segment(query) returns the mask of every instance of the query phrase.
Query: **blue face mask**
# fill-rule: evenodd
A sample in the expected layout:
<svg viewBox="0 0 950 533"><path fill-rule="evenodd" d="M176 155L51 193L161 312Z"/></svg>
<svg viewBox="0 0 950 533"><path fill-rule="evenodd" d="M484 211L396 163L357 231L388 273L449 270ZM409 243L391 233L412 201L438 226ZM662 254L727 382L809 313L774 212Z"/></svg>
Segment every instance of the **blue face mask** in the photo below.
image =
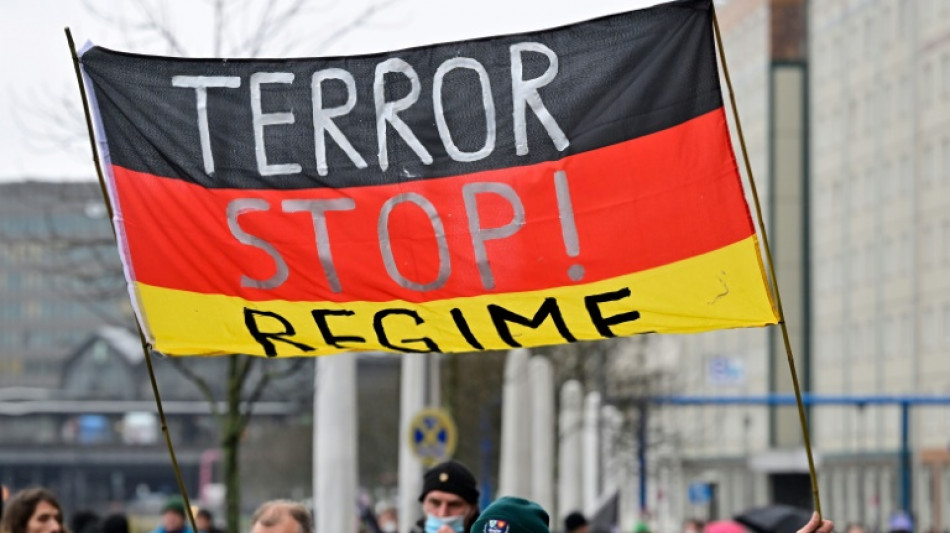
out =
<svg viewBox="0 0 950 533"><path fill-rule="evenodd" d="M464 516L462 515L443 518L428 514L425 523L425 533L436 533L443 525L447 525L452 529L454 533L463 533L465 528L464 523Z"/></svg>

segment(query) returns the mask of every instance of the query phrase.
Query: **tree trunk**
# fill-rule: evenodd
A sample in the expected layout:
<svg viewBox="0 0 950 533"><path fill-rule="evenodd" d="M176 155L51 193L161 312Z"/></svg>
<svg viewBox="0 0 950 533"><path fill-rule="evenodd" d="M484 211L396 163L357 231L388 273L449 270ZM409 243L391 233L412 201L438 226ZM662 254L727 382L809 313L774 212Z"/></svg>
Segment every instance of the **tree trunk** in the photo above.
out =
<svg viewBox="0 0 950 533"><path fill-rule="evenodd" d="M241 435L243 428L242 414L240 410L240 396L243 385L239 367L239 357L231 354L229 361L227 403L227 411L222 425L221 444L224 457L224 475L226 492L225 511L228 532L240 532L241 490L239 464L239 458Z"/></svg>

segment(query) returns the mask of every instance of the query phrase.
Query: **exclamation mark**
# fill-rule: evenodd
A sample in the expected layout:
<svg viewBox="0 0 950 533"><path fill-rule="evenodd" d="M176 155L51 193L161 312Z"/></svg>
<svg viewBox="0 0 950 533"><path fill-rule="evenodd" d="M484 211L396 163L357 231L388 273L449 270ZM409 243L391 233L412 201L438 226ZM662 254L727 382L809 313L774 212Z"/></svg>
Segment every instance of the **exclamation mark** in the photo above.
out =
<svg viewBox="0 0 950 533"><path fill-rule="evenodd" d="M571 257L576 257L580 254L579 242L567 178L565 171L556 171L554 175L555 186L563 239L567 255ZM579 264L573 264L568 269L568 277L574 281L580 281L585 276L585 268Z"/></svg>

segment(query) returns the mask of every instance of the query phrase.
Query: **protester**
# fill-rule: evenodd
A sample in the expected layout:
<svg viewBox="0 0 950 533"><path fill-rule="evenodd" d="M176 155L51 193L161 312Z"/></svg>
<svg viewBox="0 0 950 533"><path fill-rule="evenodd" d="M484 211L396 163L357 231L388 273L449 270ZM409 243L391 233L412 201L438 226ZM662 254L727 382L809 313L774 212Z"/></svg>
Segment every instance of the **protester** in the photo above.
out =
<svg viewBox="0 0 950 533"><path fill-rule="evenodd" d="M685 520L683 528L683 533L702 533L705 527L705 523L701 520L694 518Z"/></svg>
<svg viewBox="0 0 950 533"><path fill-rule="evenodd" d="M130 531L129 523L127 517L123 514L119 513L115 513L108 516L103 520L101 529L102 533L129 533Z"/></svg>
<svg viewBox="0 0 950 533"><path fill-rule="evenodd" d="M866 533L866 529L862 524L858 523L850 523L846 526L845 533Z"/></svg>
<svg viewBox="0 0 950 533"><path fill-rule="evenodd" d="M589 523L583 514L577 511L567 514L564 521L565 529L565 533L590 533L590 527Z"/></svg>
<svg viewBox="0 0 950 533"><path fill-rule="evenodd" d="M187 523L185 507L183 500L177 496L171 496L165 503L162 509L161 525L151 533L194 533Z"/></svg>
<svg viewBox="0 0 950 533"><path fill-rule="evenodd" d="M89 510L80 510L73 514L69 522L69 529L71 533L100 533L101 520L98 514Z"/></svg>
<svg viewBox="0 0 950 533"><path fill-rule="evenodd" d="M412 530L412 533L471 533L471 528L478 515L477 505L479 493L476 480L467 467L456 461L449 461L437 465L426 471L423 478L423 489L419 499L424 515Z"/></svg>
<svg viewBox="0 0 950 533"><path fill-rule="evenodd" d="M820 520L817 512L814 512L810 521L797 531L797 533L832 533L834 527L834 523L828 519Z"/></svg>
<svg viewBox="0 0 950 533"><path fill-rule="evenodd" d="M909 514L903 510L899 510L892 515L888 527L888 533L913 533L913 522Z"/></svg>
<svg viewBox="0 0 950 533"><path fill-rule="evenodd" d="M9 492L8 488L4 485L0 484L0 519L2 519L5 502L9 496Z"/></svg>
<svg viewBox="0 0 950 533"><path fill-rule="evenodd" d="M534 502L522 498L512 497L502 497L497 500L487 507L473 523L472 531L479 533L550 533L549 526L549 515L541 506Z"/></svg>
<svg viewBox="0 0 950 533"><path fill-rule="evenodd" d="M251 521L251 533L313 533L314 525L313 518L309 510L301 504L287 500L274 500L263 503L255 512Z"/></svg>
<svg viewBox="0 0 950 533"><path fill-rule="evenodd" d="M62 510L55 496L51 491L41 488L21 490L5 501L2 519L0 519L0 533L63 533L65 529L63 525L63 515Z"/></svg>
<svg viewBox="0 0 950 533"><path fill-rule="evenodd" d="M377 523L381 532L384 533L397 533L398 529L398 516L397 511L393 504L386 502L381 502L376 508Z"/></svg>
<svg viewBox="0 0 950 533"><path fill-rule="evenodd" d="M217 528L214 524L214 518L211 512L203 508L198 510L195 516L196 526L198 530L198 533L223 533L221 529Z"/></svg>

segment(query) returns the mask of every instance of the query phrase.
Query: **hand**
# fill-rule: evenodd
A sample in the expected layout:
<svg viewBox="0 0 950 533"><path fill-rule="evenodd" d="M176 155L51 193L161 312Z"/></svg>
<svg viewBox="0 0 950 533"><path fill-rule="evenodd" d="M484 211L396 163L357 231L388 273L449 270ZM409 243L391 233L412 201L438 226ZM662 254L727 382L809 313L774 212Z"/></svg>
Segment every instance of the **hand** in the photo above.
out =
<svg viewBox="0 0 950 533"><path fill-rule="evenodd" d="M819 521L819 516L817 512L814 512L809 522L799 529L797 533L831 533L834 527L834 523L829 520L825 520Z"/></svg>

